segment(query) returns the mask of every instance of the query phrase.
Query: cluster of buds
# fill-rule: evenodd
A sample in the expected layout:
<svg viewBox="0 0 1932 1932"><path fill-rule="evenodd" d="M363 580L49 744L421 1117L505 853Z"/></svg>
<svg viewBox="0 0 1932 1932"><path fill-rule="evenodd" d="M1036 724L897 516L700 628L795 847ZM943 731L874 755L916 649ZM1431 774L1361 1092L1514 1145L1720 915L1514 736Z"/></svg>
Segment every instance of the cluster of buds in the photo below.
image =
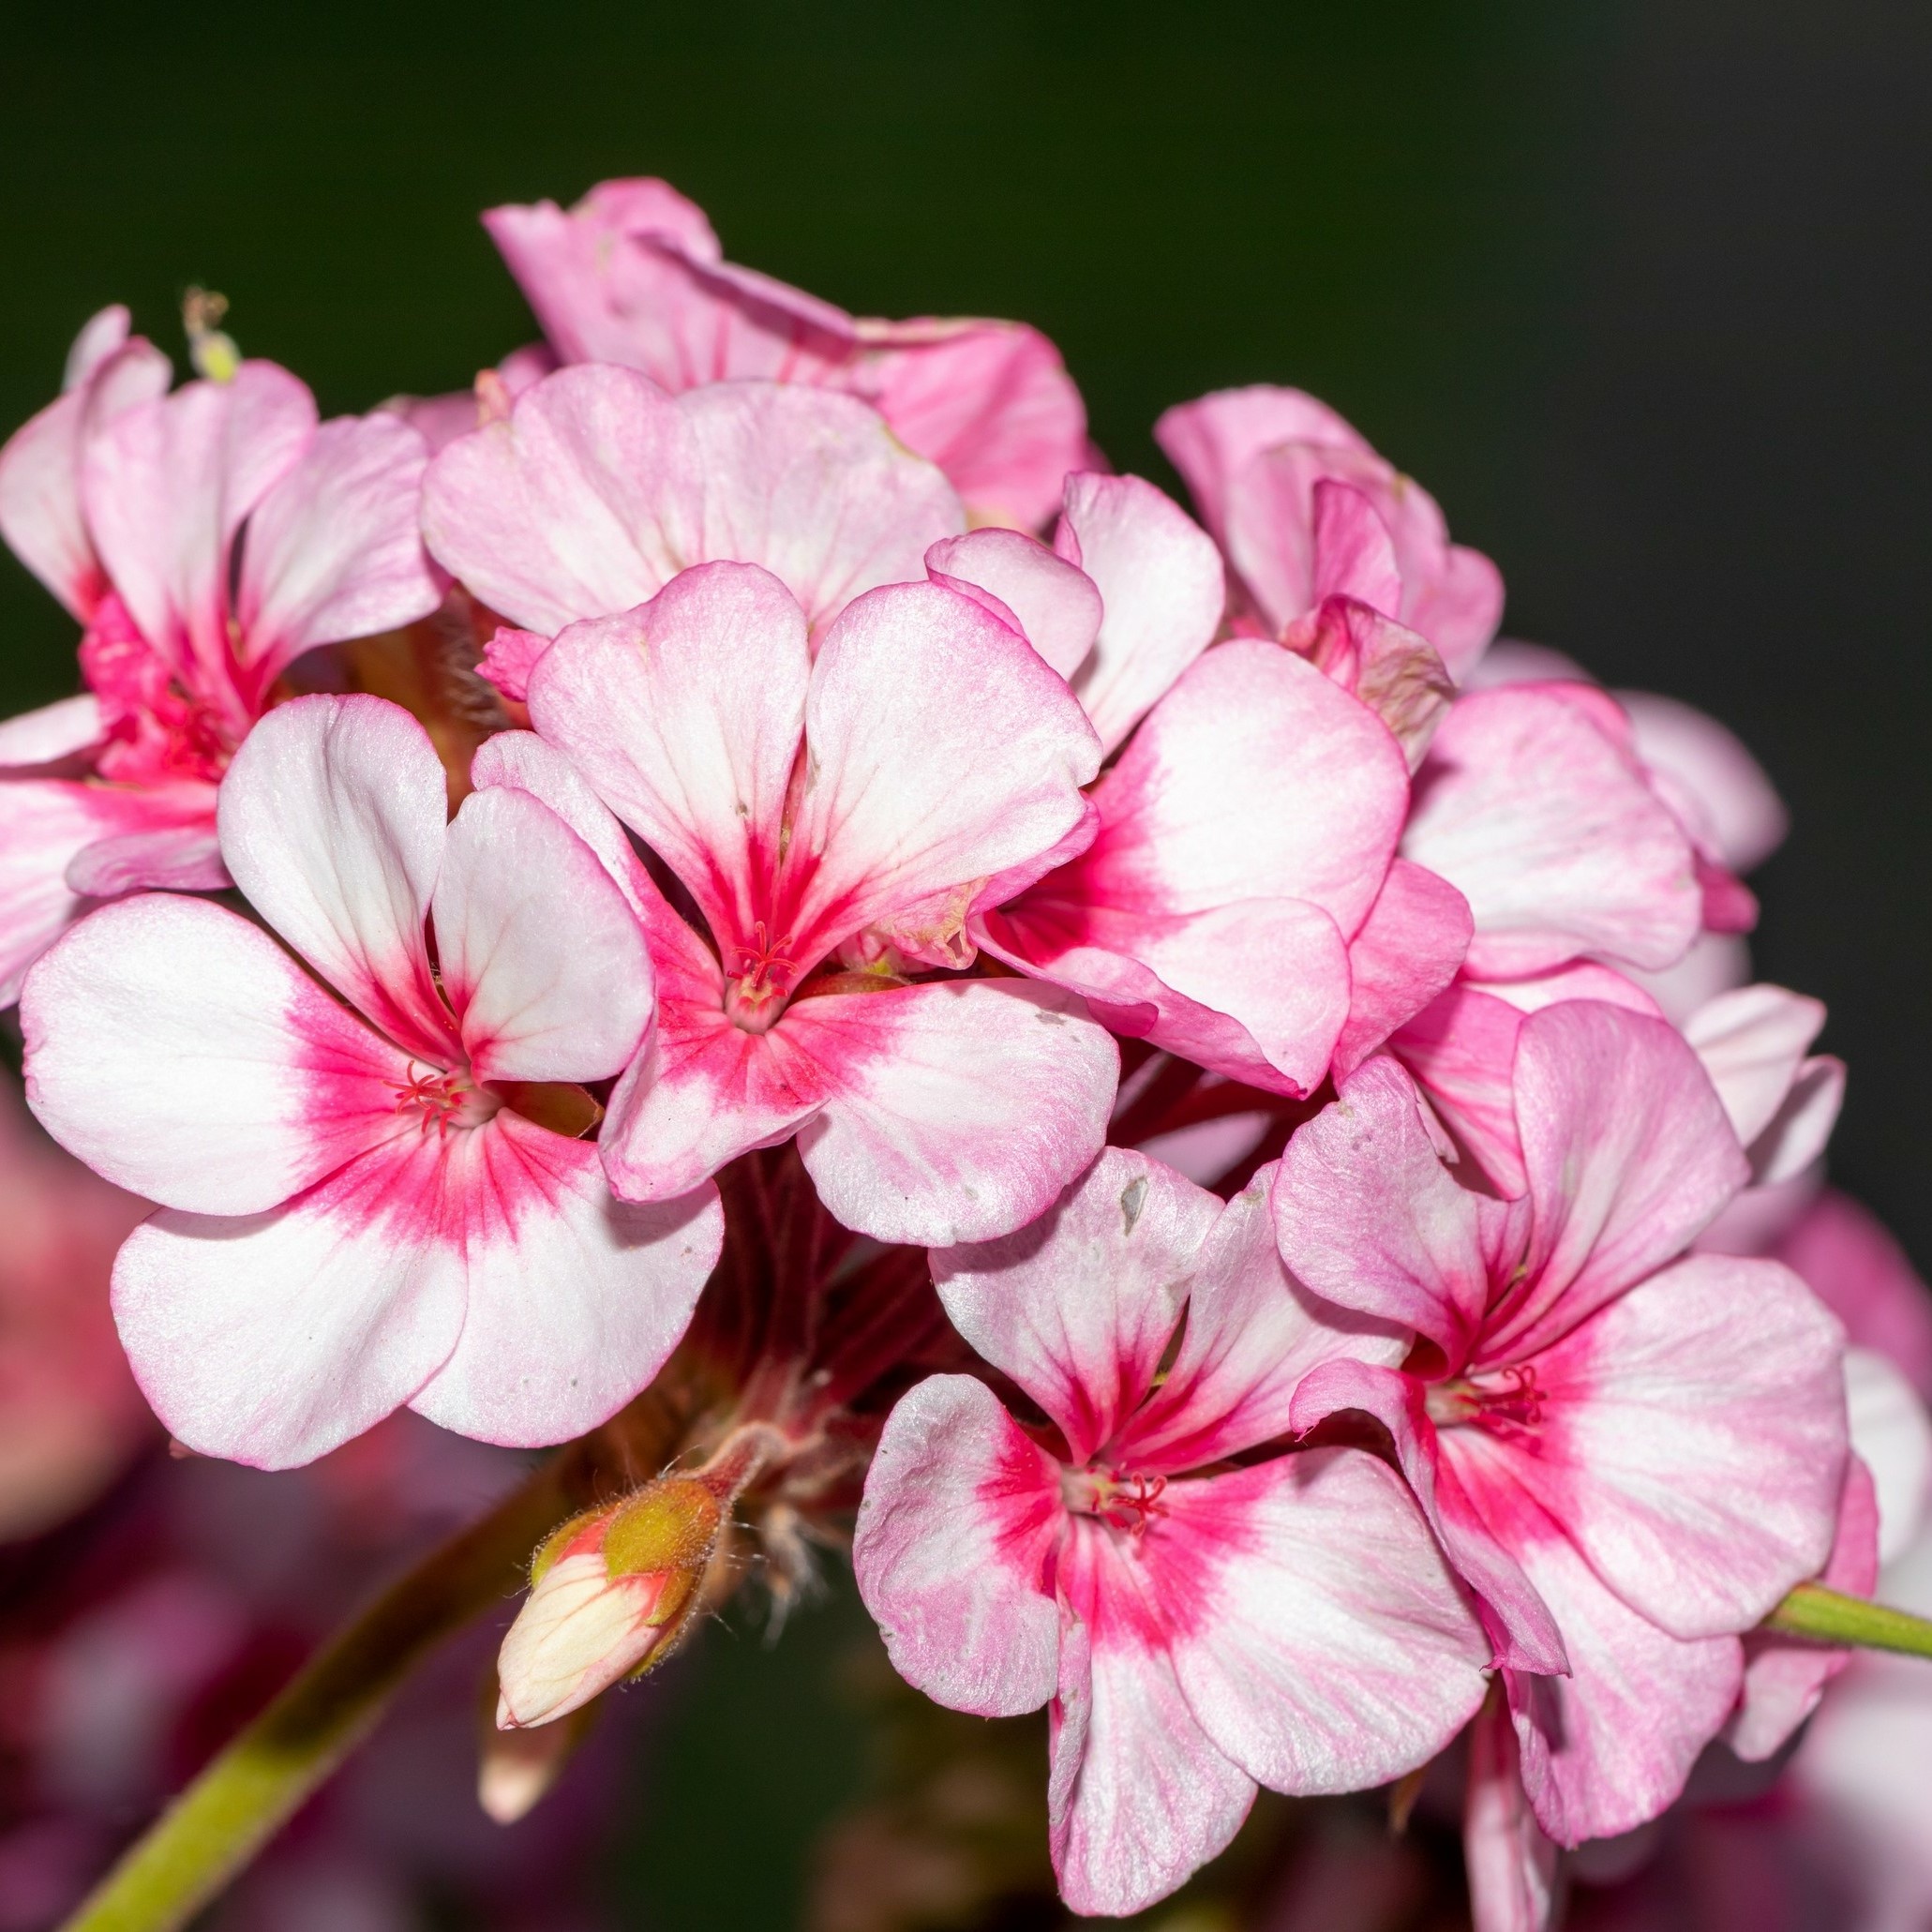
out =
<svg viewBox="0 0 1932 1932"><path fill-rule="evenodd" d="M0 990L19 999L29 1102L57 1141L156 1208L119 1252L112 1306L142 1390L187 1448L277 1469L309 1462L407 1405L450 1431L524 1449L585 1440L649 1406L678 1418L657 1458L544 1542L501 1660L501 1729L546 1728L664 1658L757 1554L782 1609L841 1539L896 1667L937 1702L991 1716L1051 1709L1050 1838L1069 1905L1121 1914L1165 1896L1230 1841L1261 1787L1306 1796L1410 1780L1471 1728L1465 1833L1483 1932L1547 1919L1556 1850L1627 1833L1668 1809L1711 1742L1765 1760L1805 1721L1844 1657L1760 1629L1795 1587L1873 1588L1884 1497L1910 1494L1928 1432L1859 1434L1847 1373L1918 1403L1773 1251L1805 1209L1844 1086L1817 1001L1748 980L1749 870L1783 831L1775 794L1723 727L1662 699L1614 696L1554 653L1498 641L1501 577L1347 422L1293 389L1231 389L1168 411L1155 430L1199 512L1102 464L1053 346L1013 322L863 320L726 262L703 214L659 181L487 217L545 333L462 393L323 423L294 376L237 352L216 297L194 298L190 382L109 309L75 343L66 392L0 450L0 532L80 620L82 695L0 726ZM542 1790L545 1751L486 1764L485 1803L510 1817Z"/></svg>

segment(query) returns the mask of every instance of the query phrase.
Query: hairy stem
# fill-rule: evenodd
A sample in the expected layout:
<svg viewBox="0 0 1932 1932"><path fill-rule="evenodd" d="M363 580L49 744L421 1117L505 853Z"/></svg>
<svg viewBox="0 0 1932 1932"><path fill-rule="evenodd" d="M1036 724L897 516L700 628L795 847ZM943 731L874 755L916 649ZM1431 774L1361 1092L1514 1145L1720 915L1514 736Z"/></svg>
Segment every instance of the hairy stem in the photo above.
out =
<svg viewBox="0 0 1932 1932"><path fill-rule="evenodd" d="M67 1923L64 1932L172 1932L216 1896L374 1728L389 1700L417 1664L439 1643L525 1585L530 1554L562 1520L585 1505L607 1477L634 1482L636 1467L652 1472L677 1441L684 1418L654 1390L605 1429L552 1457L489 1513L436 1549L390 1584L315 1655L262 1713L235 1736L123 1857Z"/></svg>
<svg viewBox="0 0 1932 1932"><path fill-rule="evenodd" d="M1809 1583L1796 1587L1765 1621L1765 1629L1836 1646L1857 1646L1932 1658L1932 1621Z"/></svg>

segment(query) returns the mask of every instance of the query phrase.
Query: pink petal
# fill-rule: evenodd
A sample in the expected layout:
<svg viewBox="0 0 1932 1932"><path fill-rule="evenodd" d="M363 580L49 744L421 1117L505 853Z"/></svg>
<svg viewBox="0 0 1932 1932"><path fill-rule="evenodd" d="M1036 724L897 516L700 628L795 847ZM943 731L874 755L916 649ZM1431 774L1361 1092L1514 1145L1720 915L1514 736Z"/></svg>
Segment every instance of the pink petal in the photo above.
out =
<svg viewBox="0 0 1932 1932"><path fill-rule="evenodd" d="M1745 1762L1761 1762L1774 1756L1818 1707L1828 1685L1851 1660L1852 1653L1760 1630L1744 1636L1745 1668L1739 1703L1722 1736L1733 1754ZM1832 1555L1819 1580L1829 1589L1869 1597L1879 1575L1880 1512L1872 1476L1858 1455L1847 1459Z"/></svg>
<svg viewBox="0 0 1932 1932"><path fill-rule="evenodd" d="M1490 1700L1471 1726L1463 1828L1463 1847L1475 1932L1548 1932L1556 1918L1557 1849L1538 1827L1522 1788L1518 1743L1506 1704L1500 1697Z"/></svg>
<svg viewBox="0 0 1932 1932"><path fill-rule="evenodd" d="M1284 442L1310 442L1367 452L1370 446L1339 413L1307 394L1268 384L1213 393L1165 411L1154 428L1157 442L1182 475L1209 530L1224 542L1230 485L1256 455Z"/></svg>
<svg viewBox="0 0 1932 1932"><path fill-rule="evenodd" d="M1065 1518L1056 1465L1015 1425L985 1385L966 1375L929 1377L900 1400L888 1420L868 1471L853 1542L853 1564L861 1596L881 1628L892 1664L903 1677L940 1703L984 1716L1012 1715L1040 1708L1054 1696L1058 1671L1059 1613L1050 1583L1050 1565Z"/></svg>
<svg viewBox="0 0 1932 1932"><path fill-rule="evenodd" d="M1377 716L1399 743L1412 772L1420 763L1456 690L1438 654L1426 639L1398 624L1365 603L1343 597L1328 597L1283 633L1283 644L1303 655Z"/></svg>
<svg viewBox="0 0 1932 1932"><path fill-rule="evenodd" d="M662 899L617 818L592 790L576 765L563 754L530 731L502 731L487 739L472 759L471 783L479 791L506 786L525 791L549 808L595 855L639 919L645 918L648 906L663 906Z"/></svg>
<svg viewBox="0 0 1932 1932"><path fill-rule="evenodd" d="M1393 614L1400 609L1401 577L1390 533L1367 495L1338 478L1324 478L1313 485L1311 506L1311 553L1308 603L1318 607L1333 596L1352 600L1372 614Z"/></svg>
<svg viewBox="0 0 1932 1932"><path fill-rule="evenodd" d="M1160 1388L1130 1423L1118 1457L1132 1467L1173 1472L1206 1466L1290 1432L1294 1395L1303 1377L1324 1361L1342 1356L1393 1369L1407 1355L1410 1339L1406 1331L1346 1310L1310 1293L1288 1275L1277 1249L1269 1196L1275 1172L1265 1167L1217 1219L1189 1273L1186 1328L1181 1346Z"/></svg>
<svg viewBox="0 0 1932 1932"><path fill-rule="evenodd" d="M1195 914L1152 916L1057 898L1064 874L978 922L975 929L987 950L1023 971L1078 993L1105 1025L1126 1037L1142 1038L1230 1078L1298 1099L1321 1083L1347 1011L1347 952L1332 918L1318 906L1293 900L1250 900ZM1249 962L1259 955L1270 963L1266 980L1258 983Z"/></svg>
<svg viewBox="0 0 1932 1932"><path fill-rule="evenodd" d="M1867 1348L1848 1347L1844 1355L1849 1428L1855 1457L1870 1476L1878 1526L1877 1562L1889 1566L1915 1543L1932 1513L1932 1415L1899 1369L1887 1357ZM1869 1590L1869 1581L1856 1587Z"/></svg>
<svg viewBox="0 0 1932 1932"><path fill-rule="evenodd" d="M1525 1516L1534 1534L1547 1534L1547 1520L1509 1480L1507 1471L1495 1470L1488 1436L1464 1429L1438 1432L1426 1409L1424 1385L1415 1376L1338 1357L1310 1371L1296 1391L1291 1420L1298 1431L1311 1429L1331 1415L1356 1409L1387 1430L1397 1462L1452 1566L1476 1594L1497 1663L1536 1672L1564 1673L1569 1667L1556 1622L1512 1552Z"/></svg>
<svg viewBox="0 0 1932 1932"><path fill-rule="evenodd" d="M1736 873L1752 871L1784 841L1790 816L1765 773L1741 741L1724 725L1674 699L1642 692L1619 692L1616 697L1630 718L1637 750L1692 834L1719 861Z"/></svg>
<svg viewBox="0 0 1932 1932"><path fill-rule="evenodd" d="M141 632L178 673L194 664L224 674L232 653L228 631L230 551L241 525L277 482L296 464L316 431L315 403L305 384L274 364L250 361L229 382L192 382L172 395L128 409L88 442L81 484L86 517L105 571Z"/></svg>
<svg viewBox="0 0 1932 1932"><path fill-rule="evenodd" d="M1769 1189L1797 1179L1822 1158L1842 1107L1848 1071L1843 1061L1829 1055L1804 1059L1781 1107L1747 1150L1755 1188Z"/></svg>
<svg viewBox="0 0 1932 1932"><path fill-rule="evenodd" d="M1031 537L1011 529L982 529L935 544L926 554L925 564L932 580L987 603L996 616L1010 617L1038 652L1062 677L1071 680L1092 649L1103 616L1101 593L1086 574Z"/></svg>
<svg viewBox="0 0 1932 1932"><path fill-rule="evenodd" d="M1447 881L1402 858L1392 861L1378 896L1349 945L1351 994L1348 1016L1332 1052L1336 1077L1344 1079L1373 1051L1425 1011L1448 988L1466 954L1474 928L1467 902Z"/></svg>
<svg viewBox="0 0 1932 1932"><path fill-rule="evenodd" d="M1476 1195L1458 1184L1442 1163L1422 1120L1414 1084L1395 1062L1378 1056L1342 1083L1339 1099L1292 1136L1273 1181L1273 1208L1281 1254L1296 1278L1314 1293L1340 1305L1417 1331L1433 1341L1452 1367L1461 1363L1488 1302L1490 1277Z"/></svg>
<svg viewBox="0 0 1932 1932"><path fill-rule="evenodd" d="M86 439L131 408L165 394L172 373L167 357L144 340L125 341L127 310L110 307L92 319L75 343L65 394L36 414L0 447L0 533L22 562L74 616L85 622L108 587L82 507L81 469ZM121 340L97 360L94 349L104 346L117 323Z"/></svg>
<svg viewBox="0 0 1932 1932"><path fill-rule="evenodd" d="M1742 1648L1734 1636L1680 1640L1634 1612L1595 1578L1586 1562L1560 1534L1527 1542L1517 1551L1533 1584L1557 1615L1573 1671L1568 1678L1508 1672L1505 1680L1520 1745L1523 1782L1538 1823L1555 1843L1571 1848L1587 1838L1617 1835L1658 1816L1680 1795L1694 1761L1724 1723L1742 1683Z"/></svg>
<svg viewBox="0 0 1932 1932"><path fill-rule="evenodd" d="M1686 1019L1682 1029L1710 1075L1740 1143L1748 1147L1777 1115L1825 1018L1824 1003L1774 985L1757 984L1722 993Z"/></svg>
<svg viewBox="0 0 1932 1932"><path fill-rule="evenodd" d="M1851 1197L1828 1189L1814 1201L1798 1223L1781 1238L1775 1256L1797 1272L1843 1322L1851 1343L1881 1354L1897 1365L1923 1399L1932 1401L1932 1301L1906 1253L1880 1221Z"/></svg>
<svg viewBox="0 0 1932 1932"><path fill-rule="evenodd" d="M845 1225L883 1241L941 1246L1000 1236L1036 1218L1101 1150L1117 1083L1118 1048L1075 999L1052 987L953 980L879 993L820 996L795 1002L768 1038L779 1041L793 1087L816 1085L824 1108L800 1129L801 1154L827 1209Z"/></svg>
<svg viewBox="0 0 1932 1932"><path fill-rule="evenodd" d="M1584 962L1525 981L1479 982L1459 980L1400 1030L1390 1041L1391 1049L1416 1078L1440 1121L1505 1198L1520 1198L1529 1188L1516 1127L1513 1073L1522 1014L1565 999L1594 999L1655 1017L1656 1004L1628 979L1608 967Z"/></svg>
<svg viewBox="0 0 1932 1932"><path fill-rule="evenodd" d="M431 906L442 978L476 1078L488 1081L591 1082L620 1072L637 1052L652 1014L652 980L642 930L621 891L593 851L554 813L525 790L503 787L472 793L451 827Z"/></svg>
<svg viewBox="0 0 1932 1932"><path fill-rule="evenodd" d="M792 867L802 888L796 913L787 918L801 967L839 939L936 891L999 874L1053 848L1086 816L1080 790L1099 769L1100 746L1064 682L1025 641L973 600L933 584L903 584L873 592L847 608L825 637L812 677L805 727L813 775L804 789L792 839Z"/></svg>
<svg viewBox="0 0 1932 1932"><path fill-rule="evenodd" d="M204 793L204 811L179 822L168 823L165 804L157 798L150 825L96 840L77 853L65 869L67 883L73 891L95 898L116 897L136 890L210 891L226 890L233 884L221 859L215 815L216 787L182 787Z"/></svg>
<svg viewBox="0 0 1932 1932"><path fill-rule="evenodd" d="M803 725L810 668L803 615L783 584L756 566L717 563L687 571L638 612L572 626L540 660L529 693L532 714L543 737L572 758L603 800L654 849L693 894L721 945L750 937L755 919L769 916L766 888L777 863L786 792Z"/></svg>
<svg viewBox="0 0 1932 1932"><path fill-rule="evenodd" d="M825 1104L818 1068L784 1052L778 1030L754 1036L735 1026L725 1014L723 981L700 940L685 927L690 957L681 959L652 944L659 996L658 1019L643 1051L618 1081L599 1139L612 1190L624 1200L661 1202L682 1196L743 1152L786 1141Z"/></svg>
<svg viewBox="0 0 1932 1932"><path fill-rule="evenodd" d="M964 513L941 472L896 440L876 412L853 397L774 382L728 382L707 385L680 399L679 407L693 428L702 470L704 494L699 548L686 560L730 559L759 563L779 577L801 604L816 634L854 599L876 587L921 577L926 549L963 528Z"/></svg>
<svg viewBox="0 0 1932 1932"><path fill-rule="evenodd" d="M145 825L150 816L149 801L137 792L79 782L34 779L0 781L0 1006L17 1000L24 972L67 925L89 909L89 901L67 883L66 872L76 857L97 842Z"/></svg>
<svg viewBox="0 0 1932 1932"><path fill-rule="evenodd" d="M419 535L419 501L427 455L420 435L398 419L380 412L363 418L338 418L319 427L298 461L266 493L250 519L237 590L238 655L264 679L313 646L369 636L407 624L437 609L442 595Z"/></svg>
<svg viewBox="0 0 1932 1932"><path fill-rule="evenodd" d="M1841 1329L1812 1294L1776 1263L1694 1255L1641 1282L1535 1357L1535 1379L1542 1414L1531 1452L1512 1459L1516 1481L1557 1520L1603 1581L1632 1609L1679 1638L1718 1637L1757 1624L1797 1583L1818 1574L1829 1554L1847 1448Z"/></svg>
<svg viewBox="0 0 1932 1932"><path fill-rule="evenodd" d="M527 699L529 681L537 662L551 642L548 637L505 625L499 625L484 647L483 658L476 667L478 675L492 685L505 697L520 704Z"/></svg>
<svg viewBox="0 0 1932 1932"><path fill-rule="evenodd" d="M665 1205L637 1206L612 1200L594 1144L564 1138L505 1110L478 1130L450 1135L444 1181L447 1219L460 1218L467 1296L461 1334L452 1354L412 1398L412 1408L442 1427L482 1440L525 1447L567 1441L606 1421L651 1382L681 1338L723 1244L724 1219L716 1190L709 1186Z"/></svg>
<svg viewBox="0 0 1932 1932"><path fill-rule="evenodd" d="M1713 1087L1689 1047L1670 1025L1593 1000L1571 1000L1549 1007L1526 1019L1520 1032L1514 1076L1518 1122L1534 1215L1520 1295L1491 1312L1481 1347L1484 1360L1520 1360L1678 1254L1743 1185L1748 1170Z"/></svg>
<svg viewBox="0 0 1932 1932"><path fill-rule="evenodd" d="M584 367L559 371L518 397L508 421L493 422L449 444L431 461L423 486L422 530L430 552L487 606L517 623L550 637L576 620L625 611L653 596L685 564L701 561L700 459L692 425L663 389L626 368Z"/></svg>
<svg viewBox="0 0 1932 1932"><path fill-rule="evenodd" d="M1254 1783L1216 1746L1193 1716L1166 1654L1163 1634L1143 1595L1131 1555L1112 1534L1090 1520L1078 1521L1061 1558L1061 1593L1080 1634L1062 1638L1060 1686L1054 1709L1049 1809L1050 1844L1062 1897L1075 1912L1124 1915L1163 1897L1227 1845L1246 1817L1254 1794Z"/></svg>
<svg viewBox="0 0 1932 1932"><path fill-rule="evenodd" d="M142 1391L175 1437L196 1451L274 1469L306 1463L366 1430L415 1394L457 1346L465 1303L463 1255L446 1222L442 1183L443 1142L412 1132L367 1154L287 1206L240 1220L161 1211L130 1236L115 1266L113 1295L115 1320Z"/></svg>
<svg viewBox="0 0 1932 1932"><path fill-rule="evenodd" d="M1421 771L1402 850L1455 885L1469 901L1476 926L1467 969L1478 978L1513 978L1539 972L1583 953L1600 952L1645 968L1667 966L1685 951L1700 928L1701 900L1690 846L1673 814L1653 793L1628 751L1572 695L1585 686L1518 685L1463 696L1442 722Z"/></svg>
<svg viewBox="0 0 1932 1932"><path fill-rule="evenodd" d="M99 700L91 691L0 722L0 770L16 771L57 763L97 746L104 731Z"/></svg>
<svg viewBox="0 0 1932 1932"><path fill-rule="evenodd" d="M119 1186L173 1207L207 1214L246 1214L273 1206L364 1152L410 1130L397 1104L411 1070L405 1056L333 1000L260 927L202 901L153 894L117 902L82 921L36 966L22 997L28 1096L37 1115L57 1140Z"/></svg>
<svg viewBox="0 0 1932 1932"><path fill-rule="evenodd" d="M245 741L219 790L218 816L223 857L237 884L267 922L359 1010L406 1049L446 1065L455 1032L430 971L423 928L445 842L446 787L442 766L424 728L402 708L372 696L299 697L270 711Z"/></svg>
<svg viewBox="0 0 1932 1932"><path fill-rule="evenodd" d="M1151 712L1130 746L1095 789L1103 827L1071 879L1063 873L1053 884L1063 896L1151 916L1205 911L1246 900L1282 898L1307 901L1329 912L1345 939L1359 930L1382 888L1408 803L1406 775L1399 749L1377 719L1303 660L1266 642L1236 639L1217 648L1190 668Z"/></svg>
<svg viewBox="0 0 1932 1932"><path fill-rule="evenodd" d="M1490 1646L1400 1476L1364 1451L1343 1448L1305 1451L1213 1478L1171 1485L1140 1553L1152 1595L1176 1631L1170 1654L1195 1720L1236 1763L1264 1785L1296 1796L1359 1790L1400 1776L1443 1749L1484 1699Z"/></svg>
<svg viewBox="0 0 1932 1932"><path fill-rule="evenodd" d="M1060 505L1064 477L1087 460L1086 421L1084 404L1053 343L1038 331L1019 322L977 322L859 325L869 339L883 344L864 388L902 442L941 468L980 523L1004 522L1025 530L1042 526Z"/></svg>
<svg viewBox="0 0 1932 1932"><path fill-rule="evenodd" d="M1101 592L1104 609L1095 647L1073 676L1073 687L1109 753L1214 638L1225 603L1224 570L1212 542L1170 499L1140 478L1082 472L1067 478L1064 514L1055 539L1057 553L1081 567Z"/></svg>
<svg viewBox="0 0 1932 1932"><path fill-rule="evenodd" d="M1145 1397L1181 1313L1190 1273L1222 1210L1213 1196L1141 1154L1110 1146L1040 1221L1000 1239L936 1251L931 1257L936 1284L951 1320L981 1356L1013 1379L1058 1424L1075 1462L1088 1460L1117 1434Z"/></svg>

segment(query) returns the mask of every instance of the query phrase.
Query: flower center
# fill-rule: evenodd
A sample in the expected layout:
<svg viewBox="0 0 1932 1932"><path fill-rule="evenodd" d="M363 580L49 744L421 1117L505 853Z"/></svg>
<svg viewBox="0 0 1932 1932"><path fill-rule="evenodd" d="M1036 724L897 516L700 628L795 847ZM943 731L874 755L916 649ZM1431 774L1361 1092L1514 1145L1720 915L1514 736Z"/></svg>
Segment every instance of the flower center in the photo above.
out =
<svg viewBox="0 0 1932 1932"><path fill-rule="evenodd" d="M1425 1397L1426 1410L1439 1428L1474 1425L1507 1441L1531 1435L1542 1419L1543 1399L1534 1366L1513 1365L1494 1374L1453 1380L1430 1385Z"/></svg>
<svg viewBox="0 0 1932 1932"><path fill-rule="evenodd" d="M787 951L793 942L789 935L773 939L764 920L754 922L752 941L733 948L728 955L725 1004L727 1016L741 1029L756 1034L767 1030L775 1023L792 988L798 966Z"/></svg>
<svg viewBox="0 0 1932 1932"><path fill-rule="evenodd" d="M1144 1535L1152 1518L1167 1513L1161 1500L1167 1484L1167 1477L1116 1470L1065 1470L1062 1479L1063 1496L1071 1512L1094 1516L1115 1529L1124 1531L1137 1538Z"/></svg>
<svg viewBox="0 0 1932 1932"><path fill-rule="evenodd" d="M410 1061L410 1079L396 1086L397 1114L415 1115L421 1131L446 1135L451 1129L468 1130L484 1124L499 1111L503 1102L498 1095L473 1083L466 1072L430 1068L419 1070L418 1062Z"/></svg>

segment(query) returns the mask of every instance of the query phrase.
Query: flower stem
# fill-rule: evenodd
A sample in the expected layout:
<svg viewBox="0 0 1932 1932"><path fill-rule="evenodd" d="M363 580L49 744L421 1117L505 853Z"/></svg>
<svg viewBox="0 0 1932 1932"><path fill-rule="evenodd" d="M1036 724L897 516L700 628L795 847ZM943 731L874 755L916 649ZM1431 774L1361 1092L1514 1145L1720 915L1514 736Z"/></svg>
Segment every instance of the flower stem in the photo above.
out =
<svg viewBox="0 0 1932 1932"><path fill-rule="evenodd" d="M440 1642L526 1585L530 1555L562 1520L580 1508L608 1480L633 1483L669 1455L689 1419L671 1392L655 1386L609 1424L548 1459L489 1513L427 1554L384 1590L313 1657L261 1715L236 1735L124 1856L67 1922L63 1932L173 1932L210 1901L373 1730L391 1698L416 1665Z"/></svg>
<svg viewBox="0 0 1932 1932"><path fill-rule="evenodd" d="M1796 1587L1765 1621L1765 1629L1835 1645L1870 1648L1932 1658L1932 1621L1809 1583Z"/></svg>

